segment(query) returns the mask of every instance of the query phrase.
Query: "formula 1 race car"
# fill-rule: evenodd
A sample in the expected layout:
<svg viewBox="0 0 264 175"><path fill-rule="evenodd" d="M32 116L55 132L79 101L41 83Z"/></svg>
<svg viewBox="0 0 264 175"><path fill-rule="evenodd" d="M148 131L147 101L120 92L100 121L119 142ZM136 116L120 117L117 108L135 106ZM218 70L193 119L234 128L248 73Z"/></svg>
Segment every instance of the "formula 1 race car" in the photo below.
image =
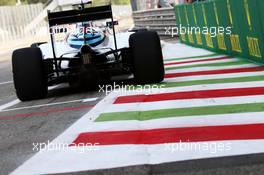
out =
<svg viewBox="0 0 264 175"><path fill-rule="evenodd" d="M159 37L156 32L144 30L132 31L121 33L116 33L115 28L116 23L113 18L111 5L100 6L87 8L82 2L76 9L72 10L57 12L48 12L48 21L50 27L62 25L73 24L84 29L83 32L73 32L68 35L66 44L61 42L55 42L53 33L50 34L51 39L50 43L36 43L31 45L31 47L19 49L14 51L12 56L13 76L14 84L18 98L22 101L27 101L37 99L46 98L48 91L48 86L52 86L60 83L79 84L82 86L98 86L101 80L106 79L111 79L111 77L119 75L133 75L136 83L141 84L160 83L164 78L164 69L162 51ZM92 25L95 21L109 20L104 26L113 32L109 35L102 28Z"/></svg>

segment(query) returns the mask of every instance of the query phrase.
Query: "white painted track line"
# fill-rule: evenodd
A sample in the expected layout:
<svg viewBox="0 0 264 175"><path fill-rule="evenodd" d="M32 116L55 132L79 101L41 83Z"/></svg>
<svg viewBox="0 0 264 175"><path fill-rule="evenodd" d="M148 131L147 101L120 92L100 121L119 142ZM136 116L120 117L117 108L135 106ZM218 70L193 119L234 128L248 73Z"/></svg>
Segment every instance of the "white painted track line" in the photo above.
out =
<svg viewBox="0 0 264 175"><path fill-rule="evenodd" d="M1 112L5 111L3 110L8 111L4 109L6 109L18 104L18 103L22 102L20 100L16 99L12 101L0 106L0 112ZM55 85L57 86L52 86L47 89L50 90L54 89L60 85Z"/></svg>
<svg viewBox="0 0 264 175"><path fill-rule="evenodd" d="M252 77L253 76L264 76L264 71L260 71L258 72L252 72L234 73L221 74L203 75L196 75L180 77L170 78L165 78L163 82L184 82L188 81L203 80L221 79L234 78Z"/></svg>
<svg viewBox="0 0 264 175"><path fill-rule="evenodd" d="M165 68L175 68L185 66L190 66L201 65L206 64L221 63L233 63L239 61L237 58L232 58L234 59L217 60L202 62L195 62L187 63L179 64L165 65Z"/></svg>
<svg viewBox="0 0 264 175"><path fill-rule="evenodd" d="M183 108L204 107L216 106L225 105L232 105L245 104L264 103L264 95L254 95L250 96L229 97L213 98L196 99L180 100L170 100L154 102L135 103L121 104L116 104L105 107L104 113L123 112L143 111L160 110L172 109Z"/></svg>
<svg viewBox="0 0 264 175"><path fill-rule="evenodd" d="M164 62L165 64L170 63L175 63L189 61L201 61L211 59L226 57L230 57L226 59L234 59L236 58L225 55L217 55L215 56L210 56L198 58L190 58L186 59L174 60L169 60L169 61L165 59L164 58Z"/></svg>
<svg viewBox="0 0 264 175"><path fill-rule="evenodd" d="M21 100L16 99L10 102L0 106L0 112L1 112L5 109L15 105L21 102L19 101Z"/></svg>
<svg viewBox="0 0 264 175"><path fill-rule="evenodd" d="M0 112L6 112L19 110L30 109L34 108L45 107L57 105L66 104L80 102L84 103L89 102L95 101L99 98L89 98L87 99L83 99L68 101L53 103L44 104L38 105L30 106L15 108L4 110L0 110Z"/></svg>
<svg viewBox="0 0 264 175"><path fill-rule="evenodd" d="M10 84L14 82L12 81L8 81L4 82L0 82L0 85Z"/></svg>
<svg viewBox="0 0 264 175"><path fill-rule="evenodd" d="M96 101L98 98L89 98L82 100L83 103L88 102Z"/></svg>

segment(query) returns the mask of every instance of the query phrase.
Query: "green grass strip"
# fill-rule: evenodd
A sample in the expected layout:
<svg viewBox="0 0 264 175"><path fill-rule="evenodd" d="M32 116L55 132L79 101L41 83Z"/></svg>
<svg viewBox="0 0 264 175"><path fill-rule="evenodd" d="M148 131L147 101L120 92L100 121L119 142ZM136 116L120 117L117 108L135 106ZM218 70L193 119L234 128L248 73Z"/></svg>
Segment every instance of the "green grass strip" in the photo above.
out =
<svg viewBox="0 0 264 175"><path fill-rule="evenodd" d="M163 60L166 61L171 61L182 60L194 58L203 58L217 56L221 54L217 54L215 53L213 54L204 55L198 56L191 56L189 57L175 58Z"/></svg>
<svg viewBox="0 0 264 175"><path fill-rule="evenodd" d="M165 66L165 70L169 70L184 69L188 68L203 67L212 67L227 66L232 66L239 65L250 64L250 62L245 60L240 60L238 61L230 62L210 63L203 64L197 65L190 65L184 66L172 67L168 67L166 68Z"/></svg>
<svg viewBox="0 0 264 175"><path fill-rule="evenodd" d="M167 118L172 117L193 116L211 115L222 114L240 113L253 112L263 112L264 110L264 103L253 103L251 104L243 104L231 105L211 106L201 107L185 108L165 109L161 110L143 111L127 112L105 113L100 115L96 120L96 122L110 121L131 120L137 120L142 121L154 119Z"/></svg>

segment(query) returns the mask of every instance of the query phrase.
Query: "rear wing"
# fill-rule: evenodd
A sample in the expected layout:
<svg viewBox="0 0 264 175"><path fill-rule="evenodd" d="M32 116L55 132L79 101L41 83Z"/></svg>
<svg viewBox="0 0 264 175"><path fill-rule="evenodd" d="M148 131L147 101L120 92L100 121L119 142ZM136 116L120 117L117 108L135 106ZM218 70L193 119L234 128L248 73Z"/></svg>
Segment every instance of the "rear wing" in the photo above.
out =
<svg viewBox="0 0 264 175"><path fill-rule="evenodd" d="M112 10L111 5L105 5L107 6L102 6L87 8L75 10L71 10L58 12L52 12L48 11L48 19L49 25L50 27L58 25L74 23L82 22L87 21L99 20L104 19L113 18Z"/></svg>
<svg viewBox="0 0 264 175"><path fill-rule="evenodd" d="M84 4L81 4L81 8L76 10L71 10L56 12L52 12L48 11L48 19L49 27L52 27L58 25L69 24L83 22L99 20L106 19L111 19L112 26L114 38L115 49L117 50L117 45L116 36L113 17L112 9L111 5L100 6L96 7L84 8ZM54 43L54 38L52 32L50 35L51 39L52 49L55 62L59 59L56 58ZM56 70L58 70L57 66L56 65Z"/></svg>

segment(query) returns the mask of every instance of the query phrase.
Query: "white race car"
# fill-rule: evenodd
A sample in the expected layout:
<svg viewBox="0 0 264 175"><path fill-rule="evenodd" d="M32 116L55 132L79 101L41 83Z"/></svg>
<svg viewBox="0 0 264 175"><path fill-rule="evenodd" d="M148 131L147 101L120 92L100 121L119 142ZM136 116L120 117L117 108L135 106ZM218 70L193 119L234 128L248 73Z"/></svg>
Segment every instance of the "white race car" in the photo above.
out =
<svg viewBox="0 0 264 175"><path fill-rule="evenodd" d="M68 82L71 84L78 84L84 86L96 86L104 80L111 79L111 77L118 75L129 74L134 75L135 82L142 84L153 83L158 83L164 80L164 67L161 46L159 37L156 32L144 30L134 31L116 34L115 29L115 22L113 18L111 5L93 7L89 8L85 8L85 4L78 4L79 9L57 12L48 12L48 19L50 27L67 24L76 24L78 29L82 27L83 31L74 32L68 35L67 42L54 42L54 36L51 32L51 43L34 43L31 47L14 50L12 58L14 83L17 95L21 101L25 101L43 98L48 94L48 87L56 84ZM104 29L94 26L92 21L110 19L110 22L107 22ZM112 35L107 34L106 30L112 30Z"/></svg>

